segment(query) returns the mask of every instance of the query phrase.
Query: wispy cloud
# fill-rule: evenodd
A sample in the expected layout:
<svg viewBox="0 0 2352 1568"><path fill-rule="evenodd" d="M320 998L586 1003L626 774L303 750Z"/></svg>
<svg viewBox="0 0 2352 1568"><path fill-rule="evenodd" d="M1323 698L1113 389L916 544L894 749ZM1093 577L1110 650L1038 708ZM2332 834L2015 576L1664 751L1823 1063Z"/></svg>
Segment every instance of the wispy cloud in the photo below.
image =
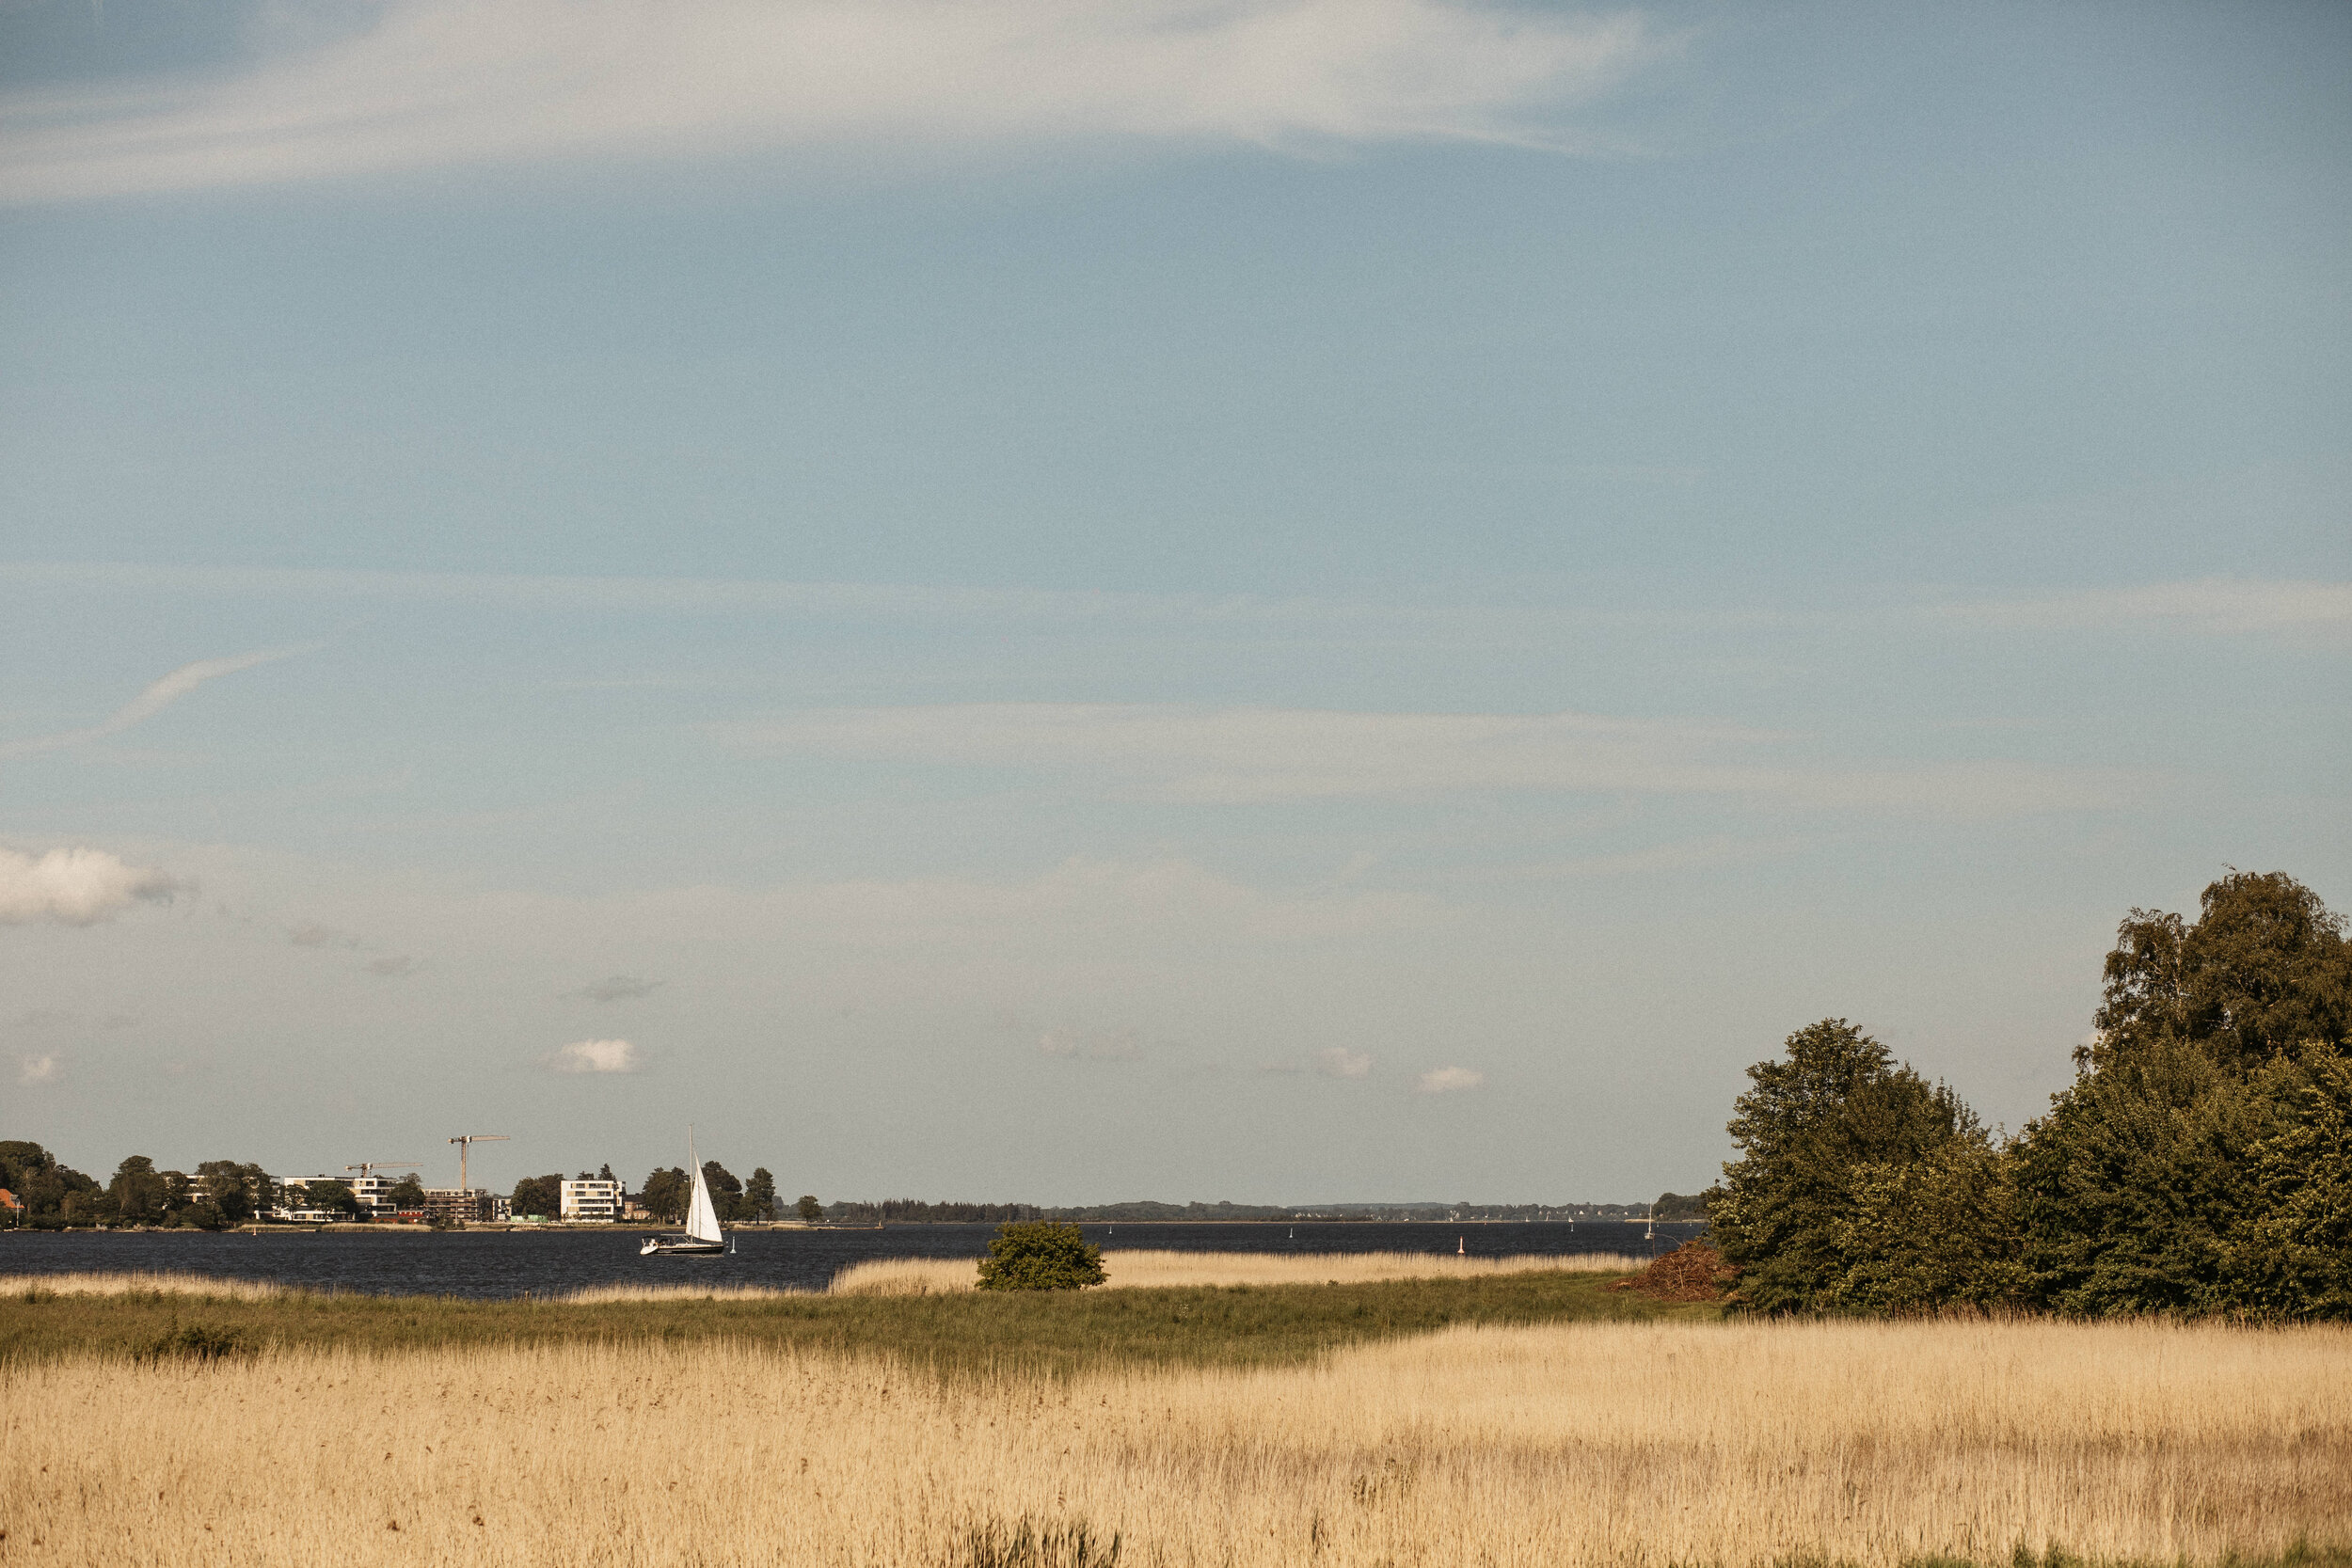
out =
<svg viewBox="0 0 2352 1568"><path fill-rule="evenodd" d="M299 947L357 949L362 945L359 938L314 921L302 923L289 932L289 943Z"/></svg>
<svg viewBox="0 0 2352 1568"><path fill-rule="evenodd" d="M1486 1079L1482 1071L1454 1065L1431 1069L1421 1074L1416 1085L1416 1093L1432 1095L1479 1088Z"/></svg>
<svg viewBox="0 0 2352 1568"><path fill-rule="evenodd" d="M1353 1080L1366 1078L1372 1070L1373 1061L1370 1054L1335 1046L1317 1052L1315 1059L1316 1070L1326 1076L1342 1079Z"/></svg>
<svg viewBox="0 0 2352 1568"><path fill-rule="evenodd" d="M0 759L40 754L119 734L145 721L208 681L314 649L308 647L265 650L184 664L153 682L111 717L95 725L40 737L0 743Z"/></svg>
<svg viewBox="0 0 2352 1568"><path fill-rule="evenodd" d="M1092 705L1002 704L811 711L709 727L715 738L739 752L1017 768L1073 776L1104 791L1168 801L1224 804L1359 798L1424 797L1457 791L1539 791L1769 797L1812 806L1968 817L2114 806L2129 794L2132 781L2120 775L2000 761L1890 765L1778 762L1773 754L1797 736L1732 724L1561 713L1539 715L1412 713Z"/></svg>
<svg viewBox="0 0 2352 1568"><path fill-rule="evenodd" d="M58 1057L53 1053L21 1056L19 1063L19 1083L24 1085L40 1085L56 1082L61 1074L61 1065Z"/></svg>
<svg viewBox="0 0 2352 1568"><path fill-rule="evenodd" d="M1448 0L389 0L366 33L316 46L309 27L241 75L128 96L18 98L1 119L0 199L51 201L466 165L765 154L850 146L894 154L1010 145L1235 144L1300 148L1396 140L1459 140L1588 151L1600 144L1566 114L1667 46L1636 12L1586 16Z"/></svg>
<svg viewBox="0 0 2352 1568"><path fill-rule="evenodd" d="M642 997L660 988L664 982L658 980L649 980L625 974L614 974L567 994L575 998L607 1003Z"/></svg>
<svg viewBox="0 0 2352 1568"><path fill-rule="evenodd" d="M388 978L402 978L413 974L421 967L419 961L405 955L393 955L372 959L364 966L370 974Z"/></svg>
<svg viewBox="0 0 2352 1568"><path fill-rule="evenodd" d="M568 1073L630 1073L640 1070L641 1059L638 1048L626 1039L609 1038L583 1040L564 1045L541 1056L538 1064L551 1070Z"/></svg>
<svg viewBox="0 0 2352 1568"><path fill-rule="evenodd" d="M137 902L167 900L184 884L158 869L133 867L110 852L85 847L52 848L39 857L0 847L0 924L27 924L39 921L83 927L105 921Z"/></svg>
<svg viewBox="0 0 2352 1568"><path fill-rule="evenodd" d="M1137 1036L1132 1031L1098 1031L1094 1032L1049 1031L1040 1037L1039 1051L1045 1055L1068 1059L1127 1061L1140 1060L1145 1054Z"/></svg>
<svg viewBox="0 0 2352 1568"><path fill-rule="evenodd" d="M2352 583L2319 580L2263 580L2217 578L1940 607L1929 612L1938 618L2020 629L2098 630L2142 626L2205 635L2317 633L2333 637L2352 636Z"/></svg>

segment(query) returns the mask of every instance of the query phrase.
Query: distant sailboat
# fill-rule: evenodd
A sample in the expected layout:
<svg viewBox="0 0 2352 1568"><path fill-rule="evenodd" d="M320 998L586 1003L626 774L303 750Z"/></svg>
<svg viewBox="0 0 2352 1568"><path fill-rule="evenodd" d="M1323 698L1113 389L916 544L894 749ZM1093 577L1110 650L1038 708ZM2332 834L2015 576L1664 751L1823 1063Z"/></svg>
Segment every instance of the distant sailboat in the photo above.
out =
<svg viewBox="0 0 2352 1568"><path fill-rule="evenodd" d="M689 1132L690 1166L692 1174L692 1187L684 1236L663 1234L644 1237L640 1256L661 1254L708 1255L723 1254L730 1250L718 1221L704 1170L695 1154L691 1125Z"/></svg>

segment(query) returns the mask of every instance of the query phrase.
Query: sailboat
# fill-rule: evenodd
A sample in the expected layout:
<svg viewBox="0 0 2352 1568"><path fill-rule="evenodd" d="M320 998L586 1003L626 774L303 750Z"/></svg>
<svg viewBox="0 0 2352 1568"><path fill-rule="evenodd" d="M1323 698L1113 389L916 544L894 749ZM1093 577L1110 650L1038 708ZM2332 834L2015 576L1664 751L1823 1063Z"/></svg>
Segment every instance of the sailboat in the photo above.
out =
<svg viewBox="0 0 2352 1568"><path fill-rule="evenodd" d="M731 1250L720 1228L704 1169L695 1154L691 1125L689 1131L689 1150L692 1182L691 1194L684 1235L660 1234L643 1237L641 1257L658 1254L718 1255Z"/></svg>

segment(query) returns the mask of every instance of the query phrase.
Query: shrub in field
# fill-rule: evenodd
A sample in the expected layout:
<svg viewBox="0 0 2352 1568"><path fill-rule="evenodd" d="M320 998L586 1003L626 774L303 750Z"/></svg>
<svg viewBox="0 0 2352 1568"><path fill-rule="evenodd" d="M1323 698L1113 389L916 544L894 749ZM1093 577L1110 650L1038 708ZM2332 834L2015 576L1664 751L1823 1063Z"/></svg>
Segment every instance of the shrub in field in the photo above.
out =
<svg viewBox="0 0 2352 1568"><path fill-rule="evenodd" d="M202 1324L189 1324L159 1337L150 1343L146 1351L147 1359L183 1359L204 1361L219 1360L236 1354L243 1348L241 1332L234 1328L215 1328Z"/></svg>
<svg viewBox="0 0 2352 1568"><path fill-rule="evenodd" d="M978 1264L978 1289L992 1291L1076 1290L1104 1283L1106 1278L1099 1248L1087 1243L1078 1225L1035 1222L1004 1224L989 1244L989 1256Z"/></svg>
<svg viewBox="0 0 2352 1568"><path fill-rule="evenodd" d="M1653 1260L1636 1275L1609 1287L1613 1291L1630 1291L1656 1300L1675 1302L1704 1302L1723 1300L1739 1274L1705 1238L1692 1238L1671 1252Z"/></svg>

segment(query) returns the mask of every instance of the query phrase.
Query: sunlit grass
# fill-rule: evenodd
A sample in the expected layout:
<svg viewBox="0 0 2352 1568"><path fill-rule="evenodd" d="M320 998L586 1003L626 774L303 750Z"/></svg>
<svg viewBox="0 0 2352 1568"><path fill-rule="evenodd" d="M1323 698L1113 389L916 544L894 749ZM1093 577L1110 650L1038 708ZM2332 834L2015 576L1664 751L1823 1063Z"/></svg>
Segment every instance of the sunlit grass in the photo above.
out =
<svg viewBox="0 0 2352 1568"><path fill-rule="evenodd" d="M1381 1280L1342 1285L1134 1288L1073 1292L842 1295L731 1287L723 1282L615 1287L512 1301L318 1292L191 1276L21 1277L0 1291L0 1358L39 1359L94 1354L135 1354L195 1323L235 1336L244 1346L341 1346L380 1352L567 1341L731 1338L746 1344L875 1352L953 1374L1018 1364L1066 1372L1104 1363L1271 1364L1300 1361L1333 1346L1472 1323L1538 1323L1588 1318L1635 1322L1665 1314L1714 1316L1714 1307L1664 1307L1607 1291L1615 1275L1496 1271L1463 1278Z"/></svg>
<svg viewBox="0 0 2352 1568"><path fill-rule="evenodd" d="M1382 1252L1322 1254L1279 1254L1130 1249L1103 1252L1106 1279L1103 1289L1304 1285L1347 1285L1403 1279L1472 1279L1530 1273L1628 1274L1643 1267L1644 1259L1614 1254L1482 1258L1437 1253ZM974 1259L903 1258L858 1263L834 1277L831 1293L857 1295L914 1295L977 1291L977 1269Z"/></svg>
<svg viewBox="0 0 2352 1568"><path fill-rule="evenodd" d="M1224 1568L1818 1562L1883 1568L1937 1558L2006 1565L2018 1551L2158 1565L2279 1560L2301 1539L2336 1562L2352 1531L2352 1332L2040 1322L1921 1323L1598 1323L1468 1327L1338 1349L1282 1366L1102 1366L1070 1376L1009 1367L958 1378L914 1376L893 1358L732 1340L475 1344L389 1355L297 1348L200 1362L76 1355L0 1369L0 1551L9 1562L189 1564L859 1565L863 1568L1108 1563ZM948 1307L982 1323L990 1298L803 1301L841 1310ZM1394 1283L1351 1289L1464 1291L1469 1284ZM1134 1291L1064 1301L1153 1301Z"/></svg>

